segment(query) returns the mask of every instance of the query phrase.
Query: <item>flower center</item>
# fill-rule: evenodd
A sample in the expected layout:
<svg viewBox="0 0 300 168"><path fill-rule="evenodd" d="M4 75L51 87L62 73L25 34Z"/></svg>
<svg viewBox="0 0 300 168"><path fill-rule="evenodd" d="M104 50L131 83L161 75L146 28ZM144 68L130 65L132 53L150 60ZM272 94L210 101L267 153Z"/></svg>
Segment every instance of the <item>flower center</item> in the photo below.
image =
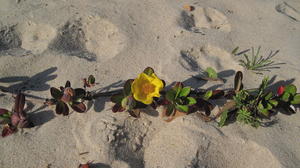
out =
<svg viewBox="0 0 300 168"><path fill-rule="evenodd" d="M146 83L142 85L142 91L144 94L148 94L151 93L155 91L155 89L154 85L153 85L149 83Z"/></svg>

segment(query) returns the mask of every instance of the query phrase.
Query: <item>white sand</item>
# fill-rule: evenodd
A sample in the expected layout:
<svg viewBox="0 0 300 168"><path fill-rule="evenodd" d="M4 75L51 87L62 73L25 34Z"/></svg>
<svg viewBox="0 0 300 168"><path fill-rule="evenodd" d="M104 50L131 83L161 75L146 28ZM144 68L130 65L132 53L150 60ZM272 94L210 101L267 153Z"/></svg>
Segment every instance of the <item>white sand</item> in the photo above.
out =
<svg viewBox="0 0 300 168"><path fill-rule="evenodd" d="M182 81L193 86L207 88L215 83L204 84L190 78L201 70L211 66L219 71L243 69L238 65L237 58L229 54L237 45L244 49L261 45L264 53L274 50L280 49L280 53L275 57L277 61L288 63L281 68L265 75L276 76L276 81L292 79L295 85L300 86L299 74L300 30L300 0L283 1L277 0L201 0L189 1L167 0L5 0L0 0L0 86L14 90L22 88L28 93L43 97L50 97L49 86L57 87L64 84L69 79L74 87L81 87L81 79L93 73L99 83L96 88L110 90L120 87L123 79L134 78L147 66L153 67L158 75L169 84L174 81ZM250 168L274 168L278 167L295 168L300 167L300 113L289 116L281 114L275 117L278 121L275 125L268 127L254 128L236 123L219 129L216 123L205 123L194 114L176 119L170 123L163 122L157 111L145 110L140 119L129 118L127 113L112 113L108 99L101 98L94 101L93 105L86 114L72 113L69 117L57 116L48 108L40 110L37 103L30 112L31 119L38 126L20 131L12 136L0 139L0 168L76 168L79 164L94 161L95 167L130 168L194 168L198 167L221 168L245 167ZM244 84L250 88L258 85L262 77L246 71ZM11 96L0 96L0 107L11 109L13 102ZM217 83L220 88L233 87L232 75L223 86ZM190 13L184 11L183 6L187 4L194 5L196 9ZM192 54L187 57L180 54L187 51Z"/></svg>

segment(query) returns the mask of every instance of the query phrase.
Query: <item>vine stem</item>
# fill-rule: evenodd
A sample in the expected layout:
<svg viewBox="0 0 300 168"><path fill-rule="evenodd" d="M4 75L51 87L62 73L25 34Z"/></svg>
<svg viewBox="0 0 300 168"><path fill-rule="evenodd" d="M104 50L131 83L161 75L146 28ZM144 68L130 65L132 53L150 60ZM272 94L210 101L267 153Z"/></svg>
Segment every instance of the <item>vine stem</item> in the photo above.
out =
<svg viewBox="0 0 300 168"><path fill-rule="evenodd" d="M119 89L117 90L105 92L91 93L84 99L89 100L96 99L100 97L107 97L111 96L115 94L122 93L122 89ZM46 104L44 103L48 100L45 98L44 98L33 95L26 93L22 93L26 96L26 100L39 104ZM16 94L11 92L11 91L1 88L0 90L0 94L7 96L11 94L14 98Z"/></svg>

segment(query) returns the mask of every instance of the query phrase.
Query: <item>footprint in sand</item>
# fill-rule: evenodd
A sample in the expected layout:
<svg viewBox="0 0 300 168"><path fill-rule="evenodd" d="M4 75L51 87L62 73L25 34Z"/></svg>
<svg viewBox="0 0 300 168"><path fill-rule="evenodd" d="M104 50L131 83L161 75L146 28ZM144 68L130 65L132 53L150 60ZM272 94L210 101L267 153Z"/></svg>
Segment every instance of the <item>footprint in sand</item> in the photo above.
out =
<svg viewBox="0 0 300 168"><path fill-rule="evenodd" d="M22 42L16 30L16 26L5 26L0 28L0 51L9 50L9 49L18 48L21 46Z"/></svg>
<svg viewBox="0 0 300 168"><path fill-rule="evenodd" d="M206 45L201 47L193 48L186 50L181 51L181 58L179 61L182 66L186 69L190 71L200 71L207 68L207 67L211 67L219 71L232 69L237 70L243 70L243 67L239 65L239 63L233 58L232 54L223 49L208 44Z"/></svg>
<svg viewBox="0 0 300 168"><path fill-rule="evenodd" d="M146 119L136 120L129 118L123 121L117 121L115 117L109 115L105 115L100 117L82 118L77 119L72 127L72 134L76 142L76 147L80 152L89 151L89 159L94 159L96 160L100 152L103 157L107 157L106 160L122 160L126 162L131 164L132 167L142 167L143 161L143 155L144 139L147 134L149 126L152 123Z"/></svg>
<svg viewBox="0 0 300 168"><path fill-rule="evenodd" d="M126 43L126 37L122 34L117 26L109 21L103 18L96 16L89 16L73 20L69 20L61 29L59 35L52 45L54 49L63 51L71 55L80 57L92 61L98 60L102 62L102 61L106 61L116 56L124 47Z"/></svg>
<svg viewBox="0 0 300 168"><path fill-rule="evenodd" d="M187 29L196 33L202 32L201 31L201 29L217 29L221 31L228 32L232 31L231 30L231 26L227 18L224 14L217 10L213 8L207 7L201 7L197 6L191 11L182 11L181 16L183 26Z"/></svg>
<svg viewBox="0 0 300 168"><path fill-rule="evenodd" d="M56 29L46 24L39 24L32 22L29 21L18 26L18 31L22 40L22 44L21 46L22 48L30 51L34 54L39 54L48 49L48 47L51 41L56 37L57 33Z"/></svg>
<svg viewBox="0 0 300 168"><path fill-rule="evenodd" d="M296 9L287 3L285 2L282 3L277 5L275 8L277 11L287 16L295 21L298 21L299 23L300 19L300 11Z"/></svg>
<svg viewBox="0 0 300 168"><path fill-rule="evenodd" d="M152 138L149 145L145 150L144 156L145 158L145 168L160 167L182 167L186 168L203 167L221 167L226 168L239 167L252 168L256 167L277 168L281 167L280 163L277 159L268 149L263 146L261 146L255 142L250 140L246 140L231 135L228 137L221 133L211 126L203 125L203 130L199 129L199 120L198 122L183 124L181 120L176 120L163 129Z"/></svg>

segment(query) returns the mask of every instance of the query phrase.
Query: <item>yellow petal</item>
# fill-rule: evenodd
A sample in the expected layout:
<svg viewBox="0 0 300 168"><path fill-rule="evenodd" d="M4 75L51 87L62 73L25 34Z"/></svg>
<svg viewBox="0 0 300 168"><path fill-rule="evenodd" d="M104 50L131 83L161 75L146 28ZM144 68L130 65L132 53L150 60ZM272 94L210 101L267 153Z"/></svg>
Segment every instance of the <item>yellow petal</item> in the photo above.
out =
<svg viewBox="0 0 300 168"><path fill-rule="evenodd" d="M145 104L151 104L153 100L153 97L160 97L160 93L159 93L163 87L163 83L154 73L150 75L144 74L146 73L141 73L133 82L131 87L133 95L135 100L139 101ZM149 85L154 86L154 90L147 93L147 92L145 93L145 85Z"/></svg>

